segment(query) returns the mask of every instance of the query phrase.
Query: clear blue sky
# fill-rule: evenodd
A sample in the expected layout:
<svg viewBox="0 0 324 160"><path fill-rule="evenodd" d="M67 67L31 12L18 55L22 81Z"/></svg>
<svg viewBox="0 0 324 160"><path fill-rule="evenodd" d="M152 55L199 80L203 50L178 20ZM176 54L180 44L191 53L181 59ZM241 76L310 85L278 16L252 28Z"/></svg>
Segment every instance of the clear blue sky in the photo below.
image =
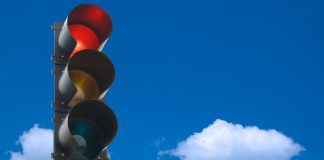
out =
<svg viewBox="0 0 324 160"><path fill-rule="evenodd" d="M111 15L113 22L113 32L103 51L110 57L116 68L116 79L106 97L107 102L116 112L119 122L119 132L111 147L114 159L125 160L135 159L146 160L155 159L157 150L150 143L165 136L166 141L162 148L174 148L177 143L193 133L199 131L218 118L245 125L255 125L267 129L274 128L291 137L307 149L297 160L321 160L323 156L324 114L324 0L270 0L266 1L254 0L207 0L203 1L183 0L98 0L94 1L38 0L10 0L1 2L0 17L1 75L0 110L1 132L0 159L8 159L7 150L20 150L15 143L21 133L27 130L37 123L46 128L52 128L50 120L53 113L50 103L53 98L53 78L49 72L53 66L50 56L53 52L53 32L49 29L54 21L64 21L69 11L79 3L93 3L99 5Z"/></svg>

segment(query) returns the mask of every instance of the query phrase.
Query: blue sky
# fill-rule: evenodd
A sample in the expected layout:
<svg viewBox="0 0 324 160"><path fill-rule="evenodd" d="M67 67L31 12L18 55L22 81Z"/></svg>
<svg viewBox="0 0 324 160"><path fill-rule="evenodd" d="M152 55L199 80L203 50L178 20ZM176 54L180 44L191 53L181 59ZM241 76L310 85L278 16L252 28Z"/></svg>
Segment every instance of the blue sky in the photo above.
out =
<svg viewBox="0 0 324 160"><path fill-rule="evenodd" d="M1 54L3 60L0 64L2 75L0 79L2 86L0 109L0 119L2 126L0 152L0 159L9 159L8 151L18 151L21 147L15 143L23 132L30 129L36 123L45 128L53 128L50 120L53 113L50 103L53 98L53 78L49 72L53 66L50 56L53 52L53 32L49 29L54 21L64 21L70 10L79 3L94 3L106 10L113 20L113 32L103 51L114 63L116 70L116 78L106 98L107 102L114 110L119 120L119 133L110 148L114 159L126 160L134 158L145 160L156 159L157 151L175 148L178 142L182 141L195 132L199 132L218 119L245 125L255 125L264 129L275 129L290 137L307 149L296 160L321 160L323 148L324 120L324 62L324 2L319 0L272 0L266 1L250 0L246 1L232 0L207 0L203 1L183 0L168 0L68 1L12 0L2 2L0 12L1 21L0 30ZM165 140L157 147L151 144L161 139ZM167 156L163 160L178 158Z"/></svg>

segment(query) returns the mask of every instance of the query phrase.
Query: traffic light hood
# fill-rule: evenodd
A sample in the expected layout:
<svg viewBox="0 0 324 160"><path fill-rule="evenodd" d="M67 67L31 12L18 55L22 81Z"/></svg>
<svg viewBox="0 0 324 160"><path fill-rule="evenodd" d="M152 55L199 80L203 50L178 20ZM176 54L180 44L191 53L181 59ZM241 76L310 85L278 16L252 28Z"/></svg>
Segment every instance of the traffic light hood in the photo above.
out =
<svg viewBox="0 0 324 160"><path fill-rule="evenodd" d="M117 119L113 111L105 104L99 101L93 100L88 100L80 103L75 106L65 119L62 125L59 130L59 142L62 148L64 149L71 159L75 160L79 160L78 158L82 157L82 159L93 159L102 151L109 145L115 136L118 128Z"/></svg>
<svg viewBox="0 0 324 160"><path fill-rule="evenodd" d="M92 50L82 50L70 59L67 66L64 71L60 79L58 87L59 91L62 95L63 101L71 107L72 107L82 100L101 100L104 96L109 87L112 83L114 79L115 75L115 71L112 63L108 57L98 51Z"/></svg>
<svg viewBox="0 0 324 160"><path fill-rule="evenodd" d="M81 4L73 9L68 16L66 20L63 25L61 32L58 39L58 44L64 54L70 57L77 52L84 49L92 49L101 51L110 34L112 30L112 22L109 16L104 10L97 6L93 4ZM84 43L85 40L88 43Z"/></svg>

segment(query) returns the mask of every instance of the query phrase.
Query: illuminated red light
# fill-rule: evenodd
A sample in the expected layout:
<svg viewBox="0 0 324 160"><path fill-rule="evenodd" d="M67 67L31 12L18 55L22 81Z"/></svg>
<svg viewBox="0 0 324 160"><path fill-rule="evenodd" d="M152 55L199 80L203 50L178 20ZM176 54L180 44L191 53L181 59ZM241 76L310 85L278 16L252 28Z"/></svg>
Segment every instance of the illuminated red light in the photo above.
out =
<svg viewBox="0 0 324 160"><path fill-rule="evenodd" d="M92 4L84 4L78 6L72 10L68 17L67 22L68 29L73 38L76 42L76 45L70 55L70 58L78 52L87 49L98 50L99 46L103 45L109 36L112 30L112 23L110 18L108 14L103 10L97 6Z"/></svg>
<svg viewBox="0 0 324 160"><path fill-rule="evenodd" d="M100 44L98 39L96 33L87 27L83 25L75 24L71 25L69 25L69 30L71 34L76 41L76 45L74 49L70 55L70 58L79 51L86 49L89 49L98 50Z"/></svg>

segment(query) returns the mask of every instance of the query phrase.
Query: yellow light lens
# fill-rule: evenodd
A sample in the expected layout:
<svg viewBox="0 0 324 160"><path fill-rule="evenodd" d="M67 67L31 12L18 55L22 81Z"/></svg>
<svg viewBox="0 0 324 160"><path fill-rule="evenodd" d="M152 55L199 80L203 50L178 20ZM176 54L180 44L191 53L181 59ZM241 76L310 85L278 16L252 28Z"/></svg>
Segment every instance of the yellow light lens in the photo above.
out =
<svg viewBox="0 0 324 160"><path fill-rule="evenodd" d="M100 94L99 86L98 85L93 77L87 73L83 71L77 70L72 70L68 72L72 81L77 90L76 94L73 97L70 101L68 105L73 108L75 105L82 101L87 100L96 100L99 98Z"/></svg>

